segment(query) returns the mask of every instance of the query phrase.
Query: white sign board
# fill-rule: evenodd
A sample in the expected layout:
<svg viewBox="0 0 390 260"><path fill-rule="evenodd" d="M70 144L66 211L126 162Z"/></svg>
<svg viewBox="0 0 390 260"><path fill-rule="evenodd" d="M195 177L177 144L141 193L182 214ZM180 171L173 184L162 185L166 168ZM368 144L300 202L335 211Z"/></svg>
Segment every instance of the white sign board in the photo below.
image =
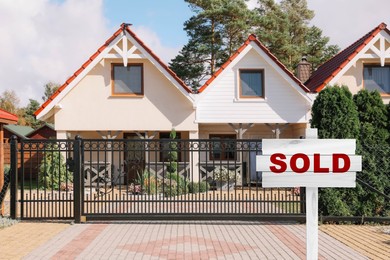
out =
<svg viewBox="0 0 390 260"><path fill-rule="evenodd" d="M263 139L263 154L256 157L256 170L262 172L262 183L263 187L295 187L299 186L304 187L356 187L356 171L361 171L361 156L354 155L356 148L356 141L353 139Z"/></svg>
<svg viewBox="0 0 390 260"><path fill-rule="evenodd" d="M263 139L262 144L263 155L256 156L256 170L262 172L262 187L306 187L306 233L307 231L306 243L307 259L318 259L318 187L356 187L356 171L361 171L361 156L355 156L356 142L354 139Z"/></svg>

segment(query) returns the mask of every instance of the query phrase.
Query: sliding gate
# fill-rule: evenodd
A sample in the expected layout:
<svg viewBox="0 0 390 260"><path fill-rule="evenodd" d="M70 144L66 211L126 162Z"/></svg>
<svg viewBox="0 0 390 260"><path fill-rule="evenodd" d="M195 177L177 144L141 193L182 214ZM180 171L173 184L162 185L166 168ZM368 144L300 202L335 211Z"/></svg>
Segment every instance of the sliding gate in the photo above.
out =
<svg viewBox="0 0 390 260"><path fill-rule="evenodd" d="M134 139L112 140L94 140L77 138L76 140L28 140L17 144L16 139L12 141L12 155L14 159L11 168L13 176L12 195L14 202L14 214L24 219L74 219L78 222L83 220L146 219L203 219L207 220L222 219L298 219L304 217L304 196L298 187L284 188L261 188L261 172L256 172L255 165L256 155L261 154L261 140L210 139L204 140L163 139L155 140Z"/></svg>

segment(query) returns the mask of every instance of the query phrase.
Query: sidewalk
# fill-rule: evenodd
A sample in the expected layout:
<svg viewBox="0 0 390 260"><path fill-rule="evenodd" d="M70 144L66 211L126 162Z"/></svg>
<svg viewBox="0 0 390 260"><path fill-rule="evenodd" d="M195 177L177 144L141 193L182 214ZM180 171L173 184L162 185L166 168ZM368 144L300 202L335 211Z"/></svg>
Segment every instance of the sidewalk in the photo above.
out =
<svg viewBox="0 0 390 260"><path fill-rule="evenodd" d="M305 225L250 222L228 222L120 222L77 224L73 225L58 223L31 223L23 222L0 231L0 259L71 259L305 259ZM319 259L369 259L367 252L348 246L333 237L333 233L341 233L350 232L343 227L354 227L356 226L321 226L321 230L327 227L325 232L319 231ZM385 245L384 252L376 254L375 259L388 259L390 255L390 245ZM384 238L390 239L390 235L384 234Z"/></svg>

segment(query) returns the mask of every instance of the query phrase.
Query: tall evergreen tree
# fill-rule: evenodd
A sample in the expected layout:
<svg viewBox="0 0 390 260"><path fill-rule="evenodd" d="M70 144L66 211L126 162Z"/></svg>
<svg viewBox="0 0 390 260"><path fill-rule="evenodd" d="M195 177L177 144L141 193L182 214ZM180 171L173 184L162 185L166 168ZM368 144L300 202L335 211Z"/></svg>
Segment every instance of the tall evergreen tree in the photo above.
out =
<svg viewBox="0 0 390 260"><path fill-rule="evenodd" d="M362 155L362 171L356 177L383 193L386 193L386 189L390 187L390 148L387 142L390 134L387 125L387 110L378 91L369 91L364 89L358 92L353 98L358 110L360 125L360 134L359 138L360 144L358 153ZM353 195L358 198L359 202L354 207L354 215L363 215L367 216L378 215L384 215L386 211L390 209L390 205L386 210L386 202L384 198L358 185Z"/></svg>
<svg viewBox="0 0 390 260"><path fill-rule="evenodd" d="M317 27L313 26L309 27L309 23L314 16L314 12L308 9L306 0L282 0L279 4L272 0L257 0L260 6L257 10L259 15L257 34L259 38L281 62L293 71L303 56L307 56L308 61L312 63L314 68L318 66L337 53L339 49L336 45L327 45L330 38L322 36L322 31Z"/></svg>
<svg viewBox="0 0 390 260"><path fill-rule="evenodd" d="M359 120L357 111L351 93L346 86L339 87L335 86L333 87L328 87L321 91L314 102L312 108L312 113L311 126L318 129L319 138L333 138L337 139L352 138L358 138L359 134ZM324 215L343 216L351 215L354 209L352 208L359 202L356 196L350 196L351 189L342 189L326 188L319 191L319 207L320 213Z"/></svg>
<svg viewBox="0 0 390 260"><path fill-rule="evenodd" d="M243 43L245 38L249 35L251 28L251 22L254 21L252 12L246 7L245 0L185 0L196 14L184 23L184 29L189 37L189 41L180 52L179 55L174 58L169 65L171 69L189 85L196 89L200 84L217 70L238 47Z"/></svg>
<svg viewBox="0 0 390 260"><path fill-rule="evenodd" d="M29 99L29 103L24 110L24 116L26 125L30 126L35 129L39 127L42 123L41 121L36 119L34 115L34 113L40 106L39 102L37 100L33 99Z"/></svg>

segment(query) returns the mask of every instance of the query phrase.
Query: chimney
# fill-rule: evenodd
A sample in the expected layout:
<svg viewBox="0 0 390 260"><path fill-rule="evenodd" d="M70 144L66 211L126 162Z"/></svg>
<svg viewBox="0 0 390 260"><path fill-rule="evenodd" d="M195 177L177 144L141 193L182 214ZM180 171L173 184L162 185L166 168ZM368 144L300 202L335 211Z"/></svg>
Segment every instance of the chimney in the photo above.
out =
<svg viewBox="0 0 390 260"><path fill-rule="evenodd" d="M307 81L310 77L311 76L312 68L311 64L308 62L306 57L304 56L303 56L300 62L297 66L297 78L303 83Z"/></svg>

